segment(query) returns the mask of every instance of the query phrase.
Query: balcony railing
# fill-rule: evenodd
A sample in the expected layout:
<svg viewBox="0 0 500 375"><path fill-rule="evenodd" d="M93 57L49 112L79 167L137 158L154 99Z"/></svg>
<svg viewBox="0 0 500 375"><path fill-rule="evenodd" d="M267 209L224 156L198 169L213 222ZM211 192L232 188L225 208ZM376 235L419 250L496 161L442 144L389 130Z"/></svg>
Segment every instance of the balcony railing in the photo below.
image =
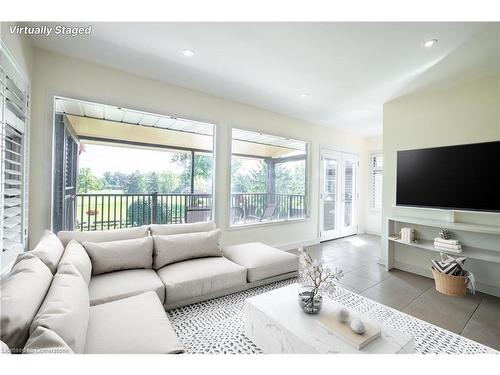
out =
<svg viewBox="0 0 500 375"><path fill-rule="evenodd" d="M145 225L153 223L163 224L196 222L210 220L212 213L212 194L159 194L154 193L150 194L77 194L77 229L83 231L89 231L115 229Z"/></svg>
<svg viewBox="0 0 500 375"><path fill-rule="evenodd" d="M154 223L162 224L183 223L190 223L211 220L212 216L213 199L211 194L105 194L77 194L77 206L76 215L77 229L81 231L89 231L115 229L139 226ZM301 195L273 194L260 193L234 193L231 198L231 223L234 224L305 217L305 197ZM271 217L263 217L268 207L272 207L272 210L267 210L268 214L272 213Z"/></svg>
<svg viewBox="0 0 500 375"><path fill-rule="evenodd" d="M241 224L264 221L304 218L306 213L305 195L276 194L264 193L233 193L231 199L231 224Z"/></svg>

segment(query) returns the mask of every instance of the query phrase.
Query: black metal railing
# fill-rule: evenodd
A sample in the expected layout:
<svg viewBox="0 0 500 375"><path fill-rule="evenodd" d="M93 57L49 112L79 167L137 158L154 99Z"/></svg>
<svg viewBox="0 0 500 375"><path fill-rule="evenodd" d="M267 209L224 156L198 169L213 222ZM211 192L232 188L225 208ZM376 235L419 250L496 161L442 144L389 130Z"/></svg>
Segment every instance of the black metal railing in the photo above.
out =
<svg viewBox="0 0 500 375"><path fill-rule="evenodd" d="M292 194L251 193L233 193L231 199L231 223L235 224L242 223L277 220L302 218L306 216L306 203L304 195Z"/></svg>
<svg viewBox="0 0 500 375"><path fill-rule="evenodd" d="M77 194L77 229L83 231L89 231L113 229L132 227L154 223L162 224L200 222L210 220L212 213L212 194L160 194L156 193L148 194L104 194Z"/></svg>
<svg viewBox="0 0 500 375"><path fill-rule="evenodd" d="M213 201L212 194L123 194L92 193L88 194L77 194L76 207L76 215L77 229L81 231L90 231L115 229L139 226L154 223L162 224L202 222L212 219ZM272 194L266 193L232 193L231 198L231 224L299 218L306 217L305 195ZM266 210L269 217L264 217Z"/></svg>

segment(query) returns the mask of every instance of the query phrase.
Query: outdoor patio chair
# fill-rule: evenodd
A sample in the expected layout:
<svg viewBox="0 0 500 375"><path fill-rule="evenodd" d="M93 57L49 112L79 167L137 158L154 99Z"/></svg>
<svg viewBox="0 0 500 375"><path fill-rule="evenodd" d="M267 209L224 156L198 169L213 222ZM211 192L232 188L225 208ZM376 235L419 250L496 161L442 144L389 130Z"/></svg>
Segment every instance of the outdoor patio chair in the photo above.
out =
<svg viewBox="0 0 500 375"><path fill-rule="evenodd" d="M260 217L259 216L249 215L248 214L245 218L245 222L247 219L253 219L259 222L262 222L270 220L275 216L277 209L277 204L268 204Z"/></svg>
<svg viewBox="0 0 500 375"><path fill-rule="evenodd" d="M245 215L244 210L242 207L234 206L232 207L231 208L231 224L235 224L239 222L243 221Z"/></svg>

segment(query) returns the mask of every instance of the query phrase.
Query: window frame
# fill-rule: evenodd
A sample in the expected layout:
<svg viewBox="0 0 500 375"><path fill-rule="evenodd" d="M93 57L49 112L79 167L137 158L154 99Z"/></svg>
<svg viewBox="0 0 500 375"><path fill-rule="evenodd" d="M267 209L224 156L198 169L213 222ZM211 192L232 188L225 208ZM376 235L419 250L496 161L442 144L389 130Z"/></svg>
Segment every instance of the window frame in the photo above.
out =
<svg viewBox="0 0 500 375"><path fill-rule="evenodd" d="M311 177L310 173L311 151L311 142L301 138L291 137L273 132L263 131L241 126L228 126L228 142L229 156L228 165L229 169L228 178L228 183L229 199L227 201L227 205L226 230L231 231L248 228L262 227L295 223L310 221L310 201L311 197L310 192ZM231 210L232 188L232 172L233 150L233 129L265 134L269 136L273 136L281 138L287 138L302 142L305 144L305 183L304 198L305 212L304 217L287 219L287 218L270 221L235 224L231 224Z"/></svg>
<svg viewBox="0 0 500 375"><path fill-rule="evenodd" d="M371 211L380 212L383 207L382 201L383 195L383 186L380 192L380 207L375 207L374 202L376 201L375 194L375 172L381 172L383 179L384 168L382 164L382 167L375 167L373 162L376 157L382 157L382 162L383 164L383 153L380 149L380 151L375 151L370 154L370 180L369 193L370 191L369 200L369 208Z"/></svg>

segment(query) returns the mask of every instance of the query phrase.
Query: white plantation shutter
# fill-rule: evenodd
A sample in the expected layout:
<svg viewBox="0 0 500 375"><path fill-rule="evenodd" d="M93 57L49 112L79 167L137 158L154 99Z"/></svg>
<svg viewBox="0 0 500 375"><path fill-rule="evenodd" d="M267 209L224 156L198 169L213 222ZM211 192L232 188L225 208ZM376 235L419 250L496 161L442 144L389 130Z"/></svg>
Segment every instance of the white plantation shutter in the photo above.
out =
<svg viewBox="0 0 500 375"><path fill-rule="evenodd" d="M4 45L0 43L0 109L1 141L0 145L1 157L0 210L0 235L2 252L1 256L2 272L6 271L4 267L10 266L15 257L26 248L27 230L27 133L29 118L29 90L24 76L6 50Z"/></svg>
<svg viewBox="0 0 500 375"><path fill-rule="evenodd" d="M377 209L382 209L382 191L383 169L383 154L374 154L371 158L371 187L370 208Z"/></svg>

